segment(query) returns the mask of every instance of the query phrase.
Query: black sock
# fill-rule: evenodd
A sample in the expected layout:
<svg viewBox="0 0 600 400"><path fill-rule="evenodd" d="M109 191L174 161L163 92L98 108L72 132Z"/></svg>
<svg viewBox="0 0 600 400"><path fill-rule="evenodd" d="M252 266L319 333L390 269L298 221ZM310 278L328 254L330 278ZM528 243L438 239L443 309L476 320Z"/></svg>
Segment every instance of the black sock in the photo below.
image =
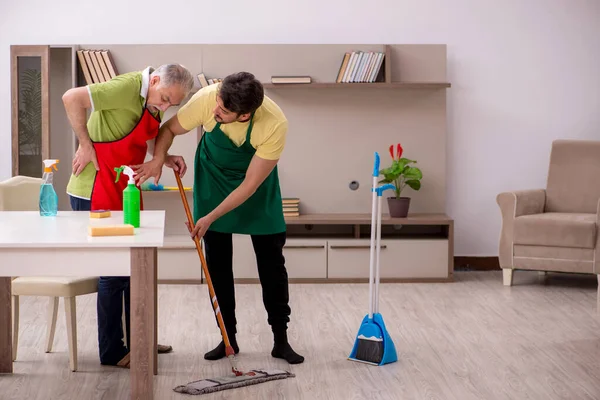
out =
<svg viewBox="0 0 600 400"><path fill-rule="evenodd" d="M274 346L272 350L271 355L276 358L280 358L285 359L288 363L293 364L298 364L304 362L304 357L296 353L291 347L287 340L287 336L285 331L274 331Z"/></svg>
<svg viewBox="0 0 600 400"><path fill-rule="evenodd" d="M217 347L210 351L204 354L204 358L207 360L217 360L222 358L226 356L225 348L225 344L223 340L222 340ZM239 354L239 348L235 340L232 340L230 336L230 343L234 350L235 354Z"/></svg>

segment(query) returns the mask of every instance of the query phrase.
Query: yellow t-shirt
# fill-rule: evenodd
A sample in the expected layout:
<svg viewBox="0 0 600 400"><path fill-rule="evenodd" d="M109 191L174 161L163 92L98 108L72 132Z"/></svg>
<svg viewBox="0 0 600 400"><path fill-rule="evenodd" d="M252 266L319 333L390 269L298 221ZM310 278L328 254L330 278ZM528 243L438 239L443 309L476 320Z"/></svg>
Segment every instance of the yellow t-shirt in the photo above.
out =
<svg viewBox="0 0 600 400"><path fill-rule="evenodd" d="M284 148L288 126L288 122L283 112L273 100L265 96L262 104L256 111L254 115L250 143L256 150L255 156L269 160L278 160ZM214 84L201 89L184 105L178 111L177 115L180 125L188 131L202 125L207 132L212 131L217 123L214 117L213 111L217 104L216 99L219 84ZM249 122L234 122L220 125L221 131L239 147L245 142Z"/></svg>

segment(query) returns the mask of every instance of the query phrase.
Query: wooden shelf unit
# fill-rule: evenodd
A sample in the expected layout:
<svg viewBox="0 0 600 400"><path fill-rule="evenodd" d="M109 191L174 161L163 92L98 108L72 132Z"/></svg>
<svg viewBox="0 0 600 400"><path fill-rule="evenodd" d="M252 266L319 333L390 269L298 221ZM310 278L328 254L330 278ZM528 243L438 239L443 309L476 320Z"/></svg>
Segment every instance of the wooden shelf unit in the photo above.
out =
<svg viewBox="0 0 600 400"><path fill-rule="evenodd" d="M188 67L195 75L202 73L213 78L244 70L252 72L264 85L268 95L284 110L289 122L289 145L279 164L282 196L301 198L302 216L287 218L288 238L285 253L291 282L367 282L369 270L370 215L359 212L370 210L370 173L373 151L379 151L383 161L389 144L401 142L408 156L417 160L424 174L422 190L412 193L410 218L394 219L384 216L382 222L382 281L451 281L453 266L453 221L444 215L446 199L446 157L447 95L446 46L442 44L332 44L320 45L256 44L127 44L87 44L86 49L109 49L120 74L172 62L178 62ZM43 79L43 107L48 106L51 135L49 145L42 149L48 158L72 159L77 143L65 116L61 96L67 88L86 85L76 55L79 45L43 46L39 57L42 69L48 68L48 77ZM197 253L184 224L186 218L178 191L154 192L144 191L144 208L166 210L166 244L159 252L158 275L162 282L189 284L203 282ZM344 54L353 51L385 51L384 62L375 82L337 83L336 79ZM255 258L250 237L234 234L234 266L237 282L257 282ZM193 161L201 130L197 134L179 135L169 152L184 156L190 168L182 180L185 187L193 186ZM58 169L55 186L59 193L60 209L70 209L65 191L70 172L68 168ZM269 81L275 75L312 76L313 84L274 84ZM165 166L160 182L166 186L176 186L172 171ZM336 170L342 164L343 172L336 176L336 183L322 179L323 171ZM11 62L16 65L17 52L41 51L33 46L15 46ZM339 143L350 136L355 144L346 151L339 152ZM354 179L361 182L358 191L350 191L347 184ZM177 108L167 110L164 120L176 114ZM187 190L186 195L191 206L193 193ZM350 87L362 92L346 92ZM52 57L44 57L49 48Z"/></svg>
<svg viewBox="0 0 600 400"><path fill-rule="evenodd" d="M441 89L450 88L452 84L445 82L392 82L388 83L384 82L366 83L341 83L319 82L313 83L263 83L263 87L267 89L290 88L370 88L401 89Z"/></svg>
<svg viewBox="0 0 600 400"><path fill-rule="evenodd" d="M341 83L335 82L320 82L320 81L308 83L275 83L267 82L263 83L264 88L269 89L286 88L375 88L398 89L443 89L452 87L449 82L407 81L393 81L392 74L392 46L388 45L383 45L385 56L380 70L374 82L355 82L349 83L345 82Z"/></svg>

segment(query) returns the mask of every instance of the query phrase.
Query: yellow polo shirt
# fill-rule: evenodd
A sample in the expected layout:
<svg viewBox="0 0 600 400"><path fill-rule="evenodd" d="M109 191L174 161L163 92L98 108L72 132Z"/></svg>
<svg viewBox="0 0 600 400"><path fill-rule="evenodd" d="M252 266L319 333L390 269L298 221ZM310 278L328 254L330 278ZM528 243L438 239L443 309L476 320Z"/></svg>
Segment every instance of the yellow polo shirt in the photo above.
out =
<svg viewBox="0 0 600 400"><path fill-rule="evenodd" d="M256 156L269 160L278 160L284 148L288 126L288 122L283 112L273 100L265 96L262 104L256 111L254 115L250 143L256 150ZM178 111L177 115L180 125L188 131L202 125L207 132L213 130L217 123L214 117L213 111L217 104L216 99L219 84L214 84L201 89L184 105ZM221 124L220 128L225 135L239 147L245 142L249 122L234 122L226 124Z"/></svg>

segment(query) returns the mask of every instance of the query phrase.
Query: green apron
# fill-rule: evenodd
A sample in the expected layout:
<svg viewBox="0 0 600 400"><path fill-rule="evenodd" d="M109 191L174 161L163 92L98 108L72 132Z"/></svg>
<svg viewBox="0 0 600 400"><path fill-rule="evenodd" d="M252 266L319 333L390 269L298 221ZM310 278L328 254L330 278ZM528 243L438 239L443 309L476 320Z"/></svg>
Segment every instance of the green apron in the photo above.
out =
<svg viewBox="0 0 600 400"><path fill-rule="evenodd" d="M244 143L238 147L222 132L218 122L212 131L204 133L197 148L195 157L194 198L194 215L195 221L211 212L235 189L242 183L255 152L250 141L254 114L252 114ZM281 233L287 229L283 213L277 166L273 170L250 198L212 223L208 229L219 232L257 235Z"/></svg>

